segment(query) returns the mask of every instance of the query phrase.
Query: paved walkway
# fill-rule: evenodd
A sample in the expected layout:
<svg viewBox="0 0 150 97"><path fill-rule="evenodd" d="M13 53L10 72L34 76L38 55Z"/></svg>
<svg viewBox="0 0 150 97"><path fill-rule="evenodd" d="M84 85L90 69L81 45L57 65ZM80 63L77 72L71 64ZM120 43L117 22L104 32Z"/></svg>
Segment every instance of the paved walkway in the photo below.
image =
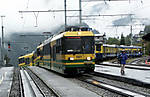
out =
<svg viewBox="0 0 150 97"><path fill-rule="evenodd" d="M13 69L15 68L11 67L3 67L1 68L0 69L0 97L8 97L11 87L13 76Z"/></svg>
<svg viewBox="0 0 150 97"><path fill-rule="evenodd" d="M60 95L62 96L60 97L101 97L95 93L90 91L90 90L83 88L67 79L68 78L65 78L61 76L51 72L35 66L33 66L29 68L38 75L39 75L42 80L44 80L45 83L54 90Z"/></svg>
<svg viewBox="0 0 150 97"><path fill-rule="evenodd" d="M119 76L132 79L135 79L145 83L149 83L150 85L150 70L141 70L133 69L125 68L125 75L121 75L120 71L120 67L108 66L100 65L96 65L95 71L98 72L107 74L112 75Z"/></svg>

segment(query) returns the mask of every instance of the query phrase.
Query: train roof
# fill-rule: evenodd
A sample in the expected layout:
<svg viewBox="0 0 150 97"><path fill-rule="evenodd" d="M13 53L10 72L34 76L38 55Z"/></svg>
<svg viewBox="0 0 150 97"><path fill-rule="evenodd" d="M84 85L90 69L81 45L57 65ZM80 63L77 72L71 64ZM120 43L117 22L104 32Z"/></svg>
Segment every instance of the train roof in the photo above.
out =
<svg viewBox="0 0 150 97"><path fill-rule="evenodd" d="M103 34L94 34L94 36L99 37L103 37L105 35Z"/></svg>
<svg viewBox="0 0 150 97"><path fill-rule="evenodd" d="M113 44L114 45L104 44L103 45L103 46L110 47L117 47L117 45Z"/></svg>
<svg viewBox="0 0 150 97"><path fill-rule="evenodd" d="M65 36L94 36L94 35L92 31L69 31L65 32L62 32L59 34L54 35L46 40L40 45L37 47L37 48L41 46L46 45L48 43L61 38Z"/></svg>
<svg viewBox="0 0 150 97"><path fill-rule="evenodd" d="M134 45L129 46L123 45L118 46L121 48L143 48L140 46L132 46Z"/></svg>
<svg viewBox="0 0 150 97"><path fill-rule="evenodd" d="M67 31L91 31L93 29L86 26L80 26L82 25L79 26L68 26L66 27L64 32Z"/></svg>
<svg viewBox="0 0 150 97"><path fill-rule="evenodd" d="M36 47L39 48L43 46L43 43L39 45Z"/></svg>
<svg viewBox="0 0 150 97"><path fill-rule="evenodd" d="M25 55L21 55L23 56L19 56L18 59L24 58Z"/></svg>
<svg viewBox="0 0 150 97"><path fill-rule="evenodd" d="M116 44L111 45L107 44L103 44L103 46L109 47L113 47L126 48L134 48L138 49L139 48L143 48L140 46L135 46L131 45L133 46L120 45L114 45Z"/></svg>
<svg viewBox="0 0 150 97"><path fill-rule="evenodd" d="M33 53L31 53L18 57L18 59L23 58L32 57L33 55Z"/></svg>

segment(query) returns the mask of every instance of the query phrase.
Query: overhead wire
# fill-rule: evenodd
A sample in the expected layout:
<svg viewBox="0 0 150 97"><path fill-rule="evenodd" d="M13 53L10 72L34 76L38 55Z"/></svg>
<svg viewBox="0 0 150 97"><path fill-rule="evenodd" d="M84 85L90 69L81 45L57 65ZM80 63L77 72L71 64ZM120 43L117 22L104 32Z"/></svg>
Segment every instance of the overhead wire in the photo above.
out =
<svg viewBox="0 0 150 97"><path fill-rule="evenodd" d="M27 1L27 5L26 9L28 9L29 5L29 2L30 0Z"/></svg>
<svg viewBox="0 0 150 97"><path fill-rule="evenodd" d="M19 13L21 14L22 24L23 29L26 21L23 15L23 13ZM28 0L26 4L26 10L28 10L29 6L29 4L30 0Z"/></svg>

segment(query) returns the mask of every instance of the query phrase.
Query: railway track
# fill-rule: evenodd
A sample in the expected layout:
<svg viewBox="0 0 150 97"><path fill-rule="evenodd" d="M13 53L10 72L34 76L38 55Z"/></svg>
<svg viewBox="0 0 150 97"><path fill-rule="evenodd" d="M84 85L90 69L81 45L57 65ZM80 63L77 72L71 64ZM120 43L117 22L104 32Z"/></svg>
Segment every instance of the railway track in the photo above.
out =
<svg viewBox="0 0 150 97"><path fill-rule="evenodd" d="M9 95L7 96L10 97L24 97L23 91L24 93L23 86L20 72L20 68L16 68L14 69L13 78L12 84Z"/></svg>
<svg viewBox="0 0 150 97"><path fill-rule="evenodd" d="M10 92L8 97L60 97L53 89L46 85L42 79L41 79L34 73L28 68L27 67L25 68L16 68L14 69L13 80Z"/></svg>
<svg viewBox="0 0 150 97"><path fill-rule="evenodd" d="M127 84L128 83L123 83L115 81L115 84L114 81L107 79L96 76L92 74L84 74L84 75L78 78L77 79L81 81L92 85L103 89L111 92L115 94L115 97L118 93L118 96L117 97L121 95L121 97L125 97L123 96L128 97L150 97L150 90L148 91L139 91L143 89L143 88ZM128 87L132 87L132 89L130 88ZM146 92L148 93L145 93Z"/></svg>
<svg viewBox="0 0 150 97"><path fill-rule="evenodd" d="M37 88L42 95L44 97L60 97L57 93L56 91L55 91L50 87L46 85L44 81L33 72L28 68L25 68L26 71L30 76Z"/></svg>

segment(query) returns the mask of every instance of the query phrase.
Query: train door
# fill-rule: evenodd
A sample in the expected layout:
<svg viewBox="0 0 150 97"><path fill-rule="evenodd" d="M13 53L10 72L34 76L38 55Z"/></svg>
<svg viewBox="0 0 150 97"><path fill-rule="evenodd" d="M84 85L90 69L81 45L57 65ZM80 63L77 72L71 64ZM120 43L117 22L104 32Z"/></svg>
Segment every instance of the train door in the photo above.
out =
<svg viewBox="0 0 150 97"><path fill-rule="evenodd" d="M51 46L51 54L50 55L51 57L50 62L51 60L50 64L51 62L50 67L52 70L53 68L53 46Z"/></svg>
<svg viewBox="0 0 150 97"><path fill-rule="evenodd" d="M103 58L106 58L106 46L103 46Z"/></svg>
<svg viewBox="0 0 150 97"><path fill-rule="evenodd" d="M52 45L51 50L51 67L49 68L53 69L55 67L54 64L56 60L56 45Z"/></svg>
<svg viewBox="0 0 150 97"><path fill-rule="evenodd" d="M34 65L34 54L31 59L32 65L33 67Z"/></svg>
<svg viewBox="0 0 150 97"><path fill-rule="evenodd" d="M48 50L49 50L48 56L49 54L49 66L48 66L51 70L51 63L52 65L51 60L52 59L51 56L52 58L51 54L52 50L51 52L51 47L50 43L48 44L49 48Z"/></svg>

